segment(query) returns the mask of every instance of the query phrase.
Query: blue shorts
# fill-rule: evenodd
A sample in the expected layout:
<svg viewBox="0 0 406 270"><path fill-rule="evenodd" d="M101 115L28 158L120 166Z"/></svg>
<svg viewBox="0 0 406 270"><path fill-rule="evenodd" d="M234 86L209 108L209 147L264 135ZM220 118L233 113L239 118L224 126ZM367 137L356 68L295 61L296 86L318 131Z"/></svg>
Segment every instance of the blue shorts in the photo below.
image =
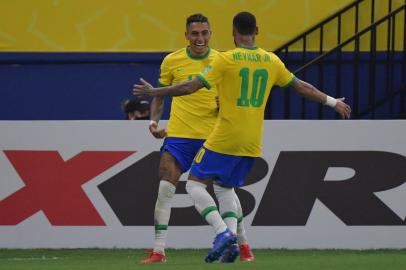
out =
<svg viewBox="0 0 406 270"><path fill-rule="evenodd" d="M205 140L201 139L176 138L175 138L173 137L166 137L160 151L162 155L167 150L171 155L175 157L179 164L182 172L183 173L189 170L195 156L198 151L202 146Z"/></svg>
<svg viewBox="0 0 406 270"><path fill-rule="evenodd" d="M255 161L254 157L237 156L217 153L206 148L203 146L196 156L191 167L190 174L202 179L211 179L218 182L220 185L232 187L237 186L243 186L246 176L253 166Z"/></svg>

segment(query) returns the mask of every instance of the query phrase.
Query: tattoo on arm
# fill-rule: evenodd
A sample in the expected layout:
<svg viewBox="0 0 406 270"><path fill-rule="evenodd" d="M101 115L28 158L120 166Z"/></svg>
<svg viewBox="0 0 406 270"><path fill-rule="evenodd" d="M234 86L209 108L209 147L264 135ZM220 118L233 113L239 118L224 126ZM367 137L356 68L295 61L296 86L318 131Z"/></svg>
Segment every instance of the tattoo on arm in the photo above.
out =
<svg viewBox="0 0 406 270"><path fill-rule="evenodd" d="M163 113L164 98L162 97L154 97L152 102L151 105L151 115L150 119L155 121L158 123Z"/></svg>
<svg viewBox="0 0 406 270"><path fill-rule="evenodd" d="M319 103L324 104L325 100L325 94L319 90L311 84L304 81L298 80L297 81L294 86L294 89L301 95L308 99Z"/></svg>
<svg viewBox="0 0 406 270"><path fill-rule="evenodd" d="M155 96L181 96L191 94L204 87L204 86L203 82L199 79L198 78L194 78L194 79L190 81L182 82L178 84L160 88L159 87L155 93Z"/></svg>

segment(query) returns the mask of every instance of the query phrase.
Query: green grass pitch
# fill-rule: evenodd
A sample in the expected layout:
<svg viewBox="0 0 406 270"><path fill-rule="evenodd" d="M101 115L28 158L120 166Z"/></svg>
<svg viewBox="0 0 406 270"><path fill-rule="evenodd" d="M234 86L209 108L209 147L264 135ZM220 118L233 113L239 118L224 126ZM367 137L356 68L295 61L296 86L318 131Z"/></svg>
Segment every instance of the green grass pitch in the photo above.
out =
<svg viewBox="0 0 406 270"><path fill-rule="evenodd" d="M120 270L141 269L184 270L231 269L235 270L242 269L301 270L332 270L339 269L362 270L380 269L385 270L406 269L406 250L372 250L362 251L340 250L271 250L263 249L253 250L257 260L251 262L243 262L237 261L232 264L224 264L218 263L206 264L203 259L207 251L202 249L196 250L187 249L177 250L171 249L167 250L168 261L164 264L141 265L136 263L147 255L144 250L136 249L0 249L0 270L63 270Z"/></svg>

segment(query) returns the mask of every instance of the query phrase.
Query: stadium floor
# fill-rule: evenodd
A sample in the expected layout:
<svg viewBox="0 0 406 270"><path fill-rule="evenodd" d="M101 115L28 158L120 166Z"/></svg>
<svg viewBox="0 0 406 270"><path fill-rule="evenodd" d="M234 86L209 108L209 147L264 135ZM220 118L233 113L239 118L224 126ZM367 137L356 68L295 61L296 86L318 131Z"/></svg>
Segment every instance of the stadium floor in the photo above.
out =
<svg viewBox="0 0 406 270"><path fill-rule="evenodd" d="M217 269L253 269L292 270L297 269L308 270L329 270L342 269L361 270L366 269L404 270L406 266L406 250L367 250L363 251L345 250L275 250L263 249L253 250L257 260L250 262L238 262L231 264L216 263L208 264L203 261L207 251L202 249L197 250L187 249L177 250L171 249L167 250L168 261L164 264L141 265L136 262L146 257L146 251L139 249L0 249L0 270L11 270L37 270L57 270L61 269L72 270L97 270L161 269L170 270L175 269L179 270L188 269L198 270Z"/></svg>

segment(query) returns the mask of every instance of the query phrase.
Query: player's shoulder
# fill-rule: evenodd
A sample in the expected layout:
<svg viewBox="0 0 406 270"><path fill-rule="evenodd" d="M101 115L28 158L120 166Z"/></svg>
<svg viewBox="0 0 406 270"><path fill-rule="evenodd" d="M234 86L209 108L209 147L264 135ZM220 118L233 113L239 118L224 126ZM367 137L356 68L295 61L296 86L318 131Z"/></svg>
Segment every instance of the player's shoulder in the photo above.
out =
<svg viewBox="0 0 406 270"><path fill-rule="evenodd" d="M261 55L261 59L265 62L268 62L272 64L277 64L282 62L280 58L274 52L270 51L268 51L262 48L258 48L257 52Z"/></svg>
<svg viewBox="0 0 406 270"><path fill-rule="evenodd" d="M239 47L237 47L232 49L224 51L223 51L219 53L219 58L224 62L231 63L235 61L236 57L242 53L243 53L243 50Z"/></svg>
<svg viewBox="0 0 406 270"><path fill-rule="evenodd" d="M262 50L264 55L268 55L271 59L272 60L276 60L280 61L280 59L275 53L271 51L267 51L263 49L260 50Z"/></svg>
<svg viewBox="0 0 406 270"><path fill-rule="evenodd" d="M210 55L213 56L214 56L220 53L219 51L210 47Z"/></svg>
<svg viewBox="0 0 406 270"><path fill-rule="evenodd" d="M230 49L225 51L219 52L222 56L226 56L231 55L236 52L238 48L232 48L234 49Z"/></svg>
<svg viewBox="0 0 406 270"><path fill-rule="evenodd" d="M182 48L177 50L173 52L172 52L165 56L164 61L170 61L177 60L177 59L186 57L186 48Z"/></svg>
<svg viewBox="0 0 406 270"><path fill-rule="evenodd" d="M208 58L211 62L212 61L217 58L220 54L220 52L214 49L210 48L209 55L208 53Z"/></svg>
<svg viewBox="0 0 406 270"><path fill-rule="evenodd" d="M232 57L234 51L232 48L231 50L223 51L217 51L217 52L216 56L220 58L226 59Z"/></svg>
<svg viewBox="0 0 406 270"><path fill-rule="evenodd" d="M267 55L272 58L278 58L278 56L274 53L271 51L266 50L260 47L258 47L257 50L258 53L262 55Z"/></svg>

